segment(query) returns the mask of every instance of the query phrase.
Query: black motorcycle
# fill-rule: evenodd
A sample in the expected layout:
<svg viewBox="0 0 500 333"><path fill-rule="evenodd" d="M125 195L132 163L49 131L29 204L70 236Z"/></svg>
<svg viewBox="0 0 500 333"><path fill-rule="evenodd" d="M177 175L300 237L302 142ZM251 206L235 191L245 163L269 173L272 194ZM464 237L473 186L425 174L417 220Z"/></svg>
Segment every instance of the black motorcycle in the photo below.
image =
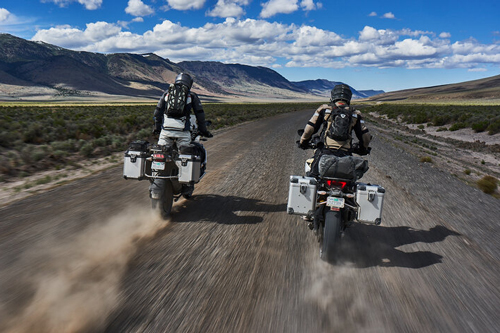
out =
<svg viewBox="0 0 500 333"><path fill-rule="evenodd" d="M368 162L360 157L349 155L340 157L335 155L323 154L320 156L316 156L319 174L314 177L310 177L312 165L314 158L307 159L305 167L305 176L291 176L288 204L288 213L302 216L317 237L320 246L320 259L329 262L334 262L338 257L342 233L354 222L360 222L380 225L382 208L385 189L377 185L368 184L357 182L368 169ZM308 149L321 149L321 143L318 137L314 137L308 144ZM297 134L302 135L302 129Z"/></svg>
<svg viewBox="0 0 500 333"><path fill-rule="evenodd" d="M129 148L125 154L124 169L124 178L127 179L150 180L150 195L152 208L156 211L161 218L165 218L169 216L171 212L173 204L182 197L187 199L191 198L194 190L194 186L203 178L206 172L207 160L207 152L201 142L206 140L199 131L196 125L196 121L193 121L191 131L191 143L178 149L176 145L172 146L167 146L155 144L150 144L146 141L135 141L130 144ZM207 127L212 123L207 120Z"/></svg>

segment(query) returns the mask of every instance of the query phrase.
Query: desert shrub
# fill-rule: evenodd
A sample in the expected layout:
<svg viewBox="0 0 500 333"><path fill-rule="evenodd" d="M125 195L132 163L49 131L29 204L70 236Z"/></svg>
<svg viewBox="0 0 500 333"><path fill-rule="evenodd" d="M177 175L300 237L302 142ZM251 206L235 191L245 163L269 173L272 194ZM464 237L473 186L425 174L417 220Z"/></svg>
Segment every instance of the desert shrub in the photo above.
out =
<svg viewBox="0 0 500 333"><path fill-rule="evenodd" d="M0 131L0 146L2 147L9 148L13 146L14 140L15 142L18 138L19 140L19 133L16 132L3 130L4 131Z"/></svg>
<svg viewBox="0 0 500 333"><path fill-rule="evenodd" d="M489 125L489 121L486 120L482 121L476 122L471 125L471 127L476 133L485 131Z"/></svg>
<svg viewBox="0 0 500 333"><path fill-rule="evenodd" d="M93 149L94 149L92 144L91 142L87 142L80 148L79 152L85 157L91 157L92 155Z"/></svg>
<svg viewBox="0 0 500 333"><path fill-rule="evenodd" d="M458 122L462 122L463 123L468 121L472 116L471 114L467 113L463 114L459 114L458 117Z"/></svg>
<svg viewBox="0 0 500 333"><path fill-rule="evenodd" d="M44 177L36 180L35 183L36 185L40 185L50 183L52 180L52 178L48 175Z"/></svg>
<svg viewBox="0 0 500 333"><path fill-rule="evenodd" d="M32 143L34 144L43 142L43 126L38 123L33 123L29 125L28 125L23 134L23 141L26 143Z"/></svg>
<svg viewBox="0 0 500 333"><path fill-rule="evenodd" d="M488 134L493 135L499 133L500 133L500 119L496 119L489 124L487 128L488 132Z"/></svg>
<svg viewBox="0 0 500 333"><path fill-rule="evenodd" d="M498 181L495 177L489 176L487 175L477 181L477 186L478 186L480 190L487 194L493 194L496 190L498 186L498 184L497 186Z"/></svg>
<svg viewBox="0 0 500 333"><path fill-rule="evenodd" d="M436 130L438 131L436 132L447 131L449 130L445 127L441 127Z"/></svg>
<svg viewBox="0 0 500 333"><path fill-rule="evenodd" d="M151 135L151 130L149 129L141 129L137 134L138 139L143 140L148 140Z"/></svg>
<svg viewBox="0 0 500 333"><path fill-rule="evenodd" d="M41 147L34 147L31 154L31 159L33 162L37 162L43 160L46 156L47 158L48 153L47 148L46 150L43 146Z"/></svg>
<svg viewBox="0 0 500 333"><path fill-rule="evenodd" d="M432 119L432 124L435 126L443 126L447 124L450 120L449 116L445 115L434 115Z"/></svg>
<svg viewBox="0 0 500 333"><path fill-rule="evenodd" d="M468 124L462 123L455 123L448 129L451 131L455 131L469 127L466 125Z"/></svg>
<svg viewBox="0 0 500 333"><path fill-rule="evenodd" d="M55 141L50 144L53 150L56 151L77 152L79 149L77 145L77 140L73 139L67 139L69 140L61 141Z"/></svg>
<svg viewBox="0 0 500 333"><path fill-rule="evenodd" d="M422 130L426 127L423 125L418 125L417 128L421 130Z"/></svg>
<svg viewBox="0 0 500 333"><path fill-rule="evenodd" d="M429 156L425 156L420 158L420 162L425 163L432 163L432 158Z"/></svg>
<svg viewBox="0 0 500 333"><path fill-rule="evenodd" d="M8 157L0 155L0 173L3 174L7 174L11 172L12 166Z"/></svg>
<svg viewBox="0 0 500 333"><path fill-rule="evenodd" d="M68 152L66 151L60 150L57 150L53 151L53 154L55 158L59 160L63 159L68 156Z"/></svg>
<svg viewBox="0 0 500 333"><path fill-rule="evenodd" d="M471 170L469 169L465 169L464 172L466 175L470 175L471 174Z"/></svg>

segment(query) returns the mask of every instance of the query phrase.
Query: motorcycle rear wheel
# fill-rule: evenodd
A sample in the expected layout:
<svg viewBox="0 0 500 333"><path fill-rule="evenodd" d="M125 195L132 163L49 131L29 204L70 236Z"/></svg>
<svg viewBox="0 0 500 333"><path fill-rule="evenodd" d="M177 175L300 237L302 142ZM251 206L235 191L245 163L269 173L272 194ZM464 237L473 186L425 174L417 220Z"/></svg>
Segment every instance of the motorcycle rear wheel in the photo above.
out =
<svg viewBox="0 0 500 333"><path fill-rule="evenodd" d="M338 257L338 253L340 246L341 237L342 215L340 211L328 211L325 213L325 217L322 240L320 244L320 257L324 262L334 263Z"/></svg>
<svg viewBox="0 0 500 333"><path fill-rule="evenodd" d="M165 219L170 215L172 209L173 203L173 188L171 180L165 181L163 195L158 199L152 199L152 209L157 212L160 218Z"/></svg>

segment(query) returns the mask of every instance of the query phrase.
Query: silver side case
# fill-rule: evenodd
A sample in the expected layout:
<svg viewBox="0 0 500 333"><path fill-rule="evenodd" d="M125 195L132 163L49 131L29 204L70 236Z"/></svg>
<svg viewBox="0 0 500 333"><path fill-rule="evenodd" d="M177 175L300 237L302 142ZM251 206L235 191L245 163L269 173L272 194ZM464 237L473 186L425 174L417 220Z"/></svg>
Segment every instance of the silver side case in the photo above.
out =
<svg viewBox="0 0 500 333"><path fill-rule="evenodd" d="M130 151L126 150L124 158L124 162L123 177L126 179L134 179L141 180L145 178L145 163L147 155L145 152L137 151Z"/></svg>
<svg viewBox="0 0 500 333"><path fill-rule="evenodd" d="M358 208L357 221L378 225L381 225L381 220L385 190L384 188L378 185L368 184L362 183L358 183L356 191L356 201L359 207Z"/></svg>
<svg viewBox="0 0 500 333"><path fill-rule="evenodd" d="M179 155L178 159L176 160L176 164L179 169L179 174L178 179L179 183L195 183L199 182L201 174L201 157L194 155Z"/></svg>
<svg viewBox="0 0 500 333"><path fill-rule="evenodd" d="M317 183L316 179L312 177L296 176L290 176L289 192L287 210L288 214L307 216L312 216L316 208L317 187Z"/></svg>

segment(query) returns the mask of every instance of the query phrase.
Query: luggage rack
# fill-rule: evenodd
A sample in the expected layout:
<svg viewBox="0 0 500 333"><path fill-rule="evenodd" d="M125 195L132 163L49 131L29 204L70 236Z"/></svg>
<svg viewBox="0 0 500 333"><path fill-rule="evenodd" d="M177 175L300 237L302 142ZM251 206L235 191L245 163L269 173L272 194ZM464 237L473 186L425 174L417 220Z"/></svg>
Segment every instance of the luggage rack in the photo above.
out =
<svg viewBox="0 0 500 333"><path fill-rule="evenodd" d="M159 176L154 176L147 174L145 174L145 177L149 178L164 179L177 179L180 177L176 176L163 176L157 175Z"/></svg>

